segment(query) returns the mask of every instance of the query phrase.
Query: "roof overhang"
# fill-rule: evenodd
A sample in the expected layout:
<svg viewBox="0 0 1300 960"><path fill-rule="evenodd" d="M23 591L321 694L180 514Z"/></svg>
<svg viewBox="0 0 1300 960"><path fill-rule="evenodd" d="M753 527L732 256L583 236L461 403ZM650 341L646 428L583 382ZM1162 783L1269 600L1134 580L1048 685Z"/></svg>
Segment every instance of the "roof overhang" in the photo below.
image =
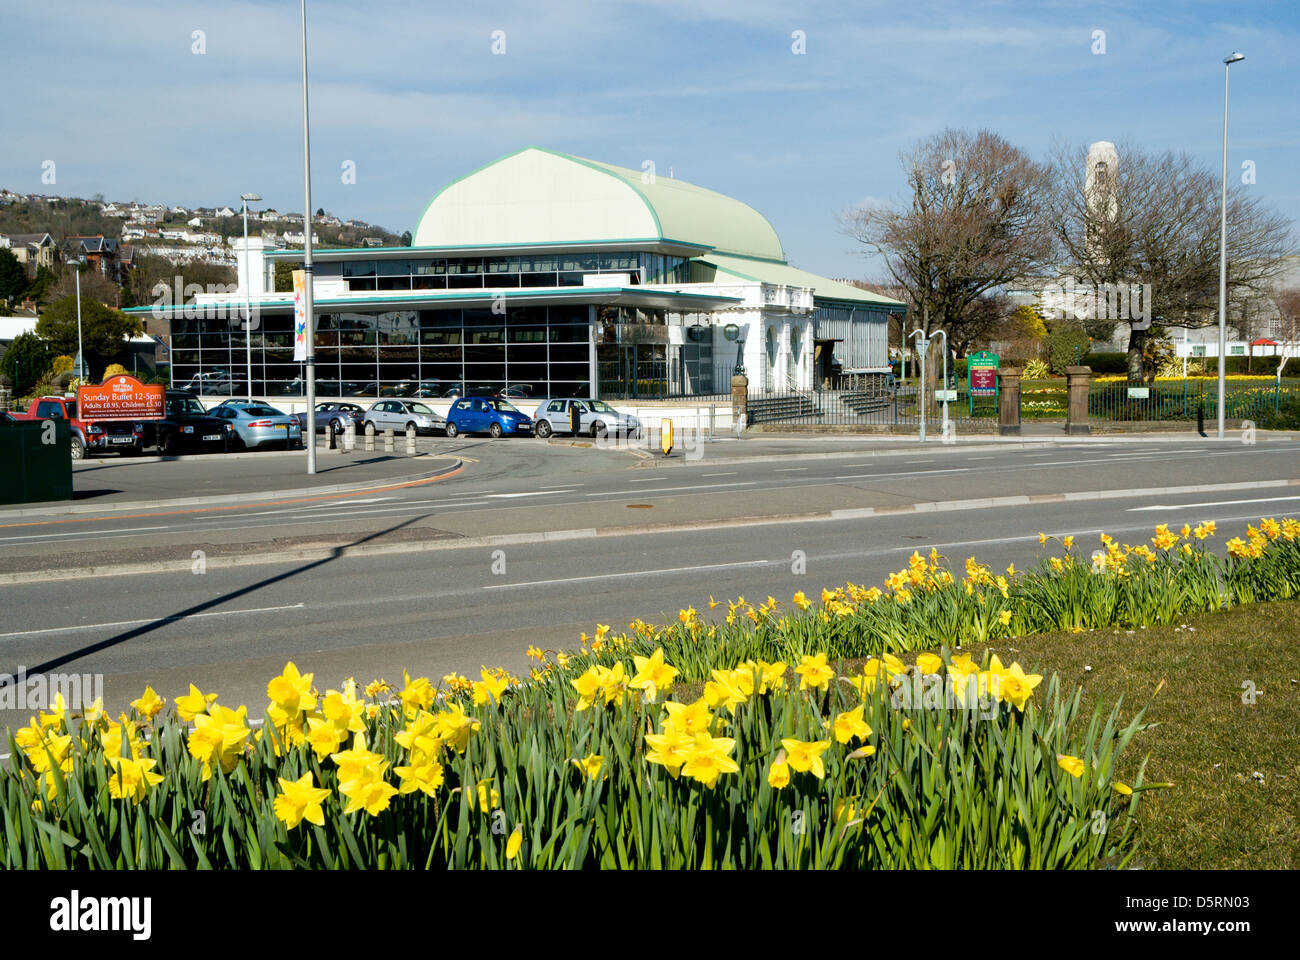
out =
<svg viewBox="0 0 1300 960"><path fill-rule="evenodd" d="M689 258L698 256L712 249L710 245L655 237L599 241L571 241L517 244L313 249L313 261L328 262L353 260L422 258L444 258L474 256L508 256L529 253L558 253L608 252L632 250ZM303 257L303 249L268 250L264 255L266 259L299 262Z"/></svg>
<svg viewBox="0 0 1300 960"><path fill-rule="evenodd" d="M463 307L489 307L502 299L515 306L564 305L620 305L685 310L709 310L741 304L742 298L707 294L696 294L642 287L588 287L523 289L515 288L454 291L432 291L415 295L404 292L386 296L368 294L363 296L318 298L314 300L314 311L318 313L352 309L380 307L391 310L409 310ZM126 308L122 313L163 317L191 317L242 312L243 302L238 296L209 302ZM260 311L272 313L293 311L292 296L257 298L250 303Z"/></svg>

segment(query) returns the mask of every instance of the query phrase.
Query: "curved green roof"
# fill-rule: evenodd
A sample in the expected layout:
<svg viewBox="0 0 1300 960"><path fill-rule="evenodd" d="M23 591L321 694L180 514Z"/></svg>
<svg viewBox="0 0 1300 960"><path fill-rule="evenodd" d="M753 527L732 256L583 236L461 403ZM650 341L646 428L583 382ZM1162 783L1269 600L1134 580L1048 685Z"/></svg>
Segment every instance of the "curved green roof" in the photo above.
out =
<svg viewBox="0 0 1300 960"><path fill-rule="evenodd" d="M450 184L431 199L413 234L414 246L575 242L605 242L648 237L707 245L720 251L784 261L780 240L770 223L752 207L726 196L679 180L585 159L532 146L508 155Z"/></svg>

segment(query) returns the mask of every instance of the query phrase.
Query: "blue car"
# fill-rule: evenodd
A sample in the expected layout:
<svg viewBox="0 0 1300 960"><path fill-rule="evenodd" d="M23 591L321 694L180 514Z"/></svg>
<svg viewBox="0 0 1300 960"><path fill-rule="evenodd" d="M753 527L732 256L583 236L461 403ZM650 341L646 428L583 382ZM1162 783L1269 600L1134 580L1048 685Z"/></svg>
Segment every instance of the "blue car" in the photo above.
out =
<svg viewBox="0 0 1300 960"><path fill-rule="evenodd" d="M447 414L445 428L447 437L454 437L461 433L475 433L488 432L494 439L507 435L532 435L532 418L520 411L503 398L490 396L463 397L452 404Z"/></svg>

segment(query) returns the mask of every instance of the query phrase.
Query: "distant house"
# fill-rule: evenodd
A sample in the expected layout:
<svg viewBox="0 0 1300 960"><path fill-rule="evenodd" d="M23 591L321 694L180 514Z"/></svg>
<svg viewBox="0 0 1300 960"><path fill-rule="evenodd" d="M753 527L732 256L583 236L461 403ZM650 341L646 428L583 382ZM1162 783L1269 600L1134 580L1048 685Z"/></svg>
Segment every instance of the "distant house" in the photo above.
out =
<svg viewBox="0 0 1300 960"><path fill-rule="evenodd" d="M63 243L64 259L68 262L82 262L100 271L102 275L115 283L121 283L124 275L120 260L121 246L119 240L98 235L66 238Z"/></svg>
<svg viewBox="0 0 1300 960"><path fill-rule="evenodd" d="M103 208L103 215L108 217L125 218L129 215L127 210L115 203L108 203Z"/></svg>
<svg viewBox="0 0 1300 960"><path fill-rule="evenodd" d="M182 206L174 206L169 209L172 215L186 216L189 214L189 210Z"/></svg>
<svg viewBox="0 0 1300 960"><path fill-rule="evenodd" d="M214 216L221 218L228 218L236 215L235 211L228 207L221 207L214 212Z"/></svg>
<svg viewBox="0 0 1300 960"><path fill-rule="evenodd" d="M0 235L0 246L7 246L18 260L32 273L40 267L52 268L57 258L59 248L49 233L23 233L19 234Z"/></svg>
<svg viewBox="0 0 1300 960"><path fill-rule="evenodd" d="M196 216L187 221L187 225L194 228L200 228L203 223L202 217Z"/></svg>
<svg viewBox="0 0 1300 960"><path fill-rule="evenodd" d="M384 241L382 238L372 237L368 237L361 240L361 247L380 248L384 246Z"/></svg>

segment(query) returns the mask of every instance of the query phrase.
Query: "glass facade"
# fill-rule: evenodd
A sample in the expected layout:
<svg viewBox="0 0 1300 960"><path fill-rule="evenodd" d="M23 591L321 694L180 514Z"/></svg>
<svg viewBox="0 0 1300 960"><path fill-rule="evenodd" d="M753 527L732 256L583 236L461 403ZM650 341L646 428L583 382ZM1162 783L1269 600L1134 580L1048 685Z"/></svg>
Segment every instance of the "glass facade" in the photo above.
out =
<svg viewBox="0 0 1300 960"><path fill-rule="evenodd" d="M505 316L486 308L333 312L316 315L316 391L321 396L399 396L440 397L466 391L505 393L518 398L590 395L590 326L587 305L512 307ZM178 388L191 384L204 394L231 395L246 391L245 333L227 317L176 318L172 320L173 381ZM293 361L292 314L264 312L251 336L253 392L268 396L303 396L304 364Z"/></svg>
<svg viewBox="0 0 1300 960"><path fill-rule="evenodd" d="M668 283L686 283L689 275L689 262L684 258L635 251L608 253L538 254L502 257L421 258L321 261L314 264L314 273L317 278L343 279L349 292L516 287L582 286L587 274L629 274L631 284Z"/></svg>

